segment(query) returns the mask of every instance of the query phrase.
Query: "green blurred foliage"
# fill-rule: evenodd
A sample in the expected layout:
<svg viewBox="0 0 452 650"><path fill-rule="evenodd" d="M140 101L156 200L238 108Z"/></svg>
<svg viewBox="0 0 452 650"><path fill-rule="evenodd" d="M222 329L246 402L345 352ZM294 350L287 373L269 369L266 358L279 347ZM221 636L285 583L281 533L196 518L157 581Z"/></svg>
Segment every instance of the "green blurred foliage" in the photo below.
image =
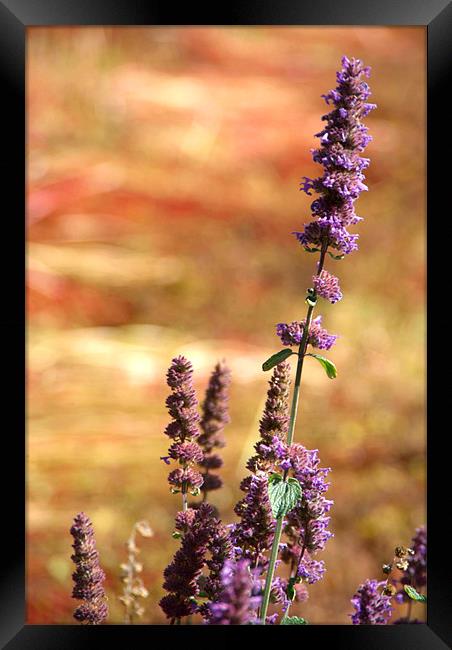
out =
<svg viewBox="0 0 452 650"><path fill-rule="evenodd" d="M320 95L333 87L342 54L361 58L372 67L371 87L378 109L367 119L374 139L367 151L372 163L367 177L370 191L358 201L360 251L328 267L340 277L344 298L337 306L322 305L325 326L341 336L330 356L339 369L338 379L330 382L316 362L306 363L296 440L319 450L323 465L331 467L332 528L335 534L323 555L328 569L325 579L310 588L310 600L292 611L314 623L349 623L351 594L366 577L379 577L381 563L391 558L394 545L409 542L415 527L425 522L425 28L313 28L32 28L28 30L28 413L27 598L29 623L72 623L70 525L74 514L83 509L94 521L102 563L107 573L111 622L122 622L119 564L125 559L125 542L135 520L148 519L156 535L142 542L143 579L150 592L143 623L164 622L156 603L161 595L162 572L178 545L170 536L179 499L168 492L165 465L158 459L166 450L165 372L171 358L181 352L193 360L200 400L215 360L225 357L233 370L231 414L223 475L227 486L213 496L226 522L234 521L233 507L257 431L268 379L260 364L279 348L273 325L304 316L303 296L314 271L312 257L303 253L291 234L309 219L309 198L298 192L299 177L318 173L310 154L326 108Z"/></svg>

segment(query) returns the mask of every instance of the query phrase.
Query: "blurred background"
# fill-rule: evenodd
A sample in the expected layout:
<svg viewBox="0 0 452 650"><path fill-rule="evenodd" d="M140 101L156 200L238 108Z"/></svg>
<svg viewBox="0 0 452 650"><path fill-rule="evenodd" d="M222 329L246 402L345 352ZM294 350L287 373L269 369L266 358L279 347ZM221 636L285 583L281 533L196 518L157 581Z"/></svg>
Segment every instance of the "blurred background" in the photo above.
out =
<svg viewBox="0 0 452 650"><path fill-rule="evenodd" d="M425 28L232 27L228 28L83 28L29 28L28 35L28 284L27 587L28 623L72 623L70 525L81 509L93 519L102 564L107 573L111 624L123 622L119 565L127 557L124 544L136 519L148 519L155 537L140 540L144 581L150 592L142 623L165 623L157 603L162 594L162 572L179 544L170 537L180 498L168 493L167 466L158 459L168 448L165 373L172 357L181 353L192 359L200 401L214 363L224 357L232 368L231 415L222 473L227 486L212 497L225 522L235 521L233 506L240 496L239 485L256 436L269 376L261 371L261 362L281 347L273 329L277 322L304 318L304 296L314 270L314 257L304 253L291 233L310 220L310 198L297 190L301 176L320 173L310 157L326 106L320 95L333 87L342 54L358 57L372 67L372 99L378 106L367 121L374 139L366 152L372 161L367 177L369 189L358 202L360 249L340 262L329 261L328 269L340 277L344 298L338 305L321 304L325 327L341 337L329 355L339 369L338 379L331 382L316 363L305 366L296 440L320 451L322 465L331 467L332 529L335 535L321 556L328 568L324 580L311 587L309 601L292 609L313 623L349 623L350 597L365 577L381 578L380 564L391 559L395 544L408 544L416 526L425 523Z"/></svg>

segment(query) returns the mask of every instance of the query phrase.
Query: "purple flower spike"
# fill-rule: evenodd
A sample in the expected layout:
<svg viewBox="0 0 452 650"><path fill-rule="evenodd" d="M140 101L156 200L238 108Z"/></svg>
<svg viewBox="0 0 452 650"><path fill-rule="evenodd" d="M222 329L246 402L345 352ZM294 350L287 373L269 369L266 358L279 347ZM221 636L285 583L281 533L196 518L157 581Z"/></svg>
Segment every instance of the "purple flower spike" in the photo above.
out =
<svg viewBox="0 0 452 650"><path fill-rule="evenodd" d="M250 563L246 560L240 560L236 562L227 559L221 573L221 579L222 589L221 594L217 602L211 603L209 607L211 612L209 624L214 625L243 625L255 622L256 618L256 610L260 603L260 597L253 595L254 587L254 581L250 569Z"/></svg>
<svg viewBox="0 0 452 650"><path fill-rule="evenodd" d="M82 512L75 517L70 532L74 539L73 547L74 552L71 558L76 566L76 570L72 575L74 583L72 597L83 601L83 603L75 609L73 616L78 622L94 625L104 622L108 615L108 610L104 588L105 574L99 563L99 556L96 546L93 527L89 518Z"/></svg>
<svg viewBox="0 0 452 650"><path fill-rule="evenodd" d="M220 456L212 451L225 446L223 431L225 427L230 421L228 409L229 393L229 388L231 380L231 372L225 363L217 363L211 375L202 407L203 415L200 423L201 431L198 442L203 452L203 457L199 462L200 466L204 468L203 476L204 480L202 490L205 499L208 492L218 489L222 486L222 479L216 474L210 474L211 470L220 468L223 462Z"/></svg>
<svg viewBox="0 0 452 650"><path fill-rule="evenodd" d="M270 381L265 405L259 428L260 438L254 447L257 454L247 462L247 469L253 472L260 470L270 471L274 469L277 460L286 456L286 446L284 440L288 430L289 415L290 363L284 362L275 367Z"/></svg>
<svg viewBox="0 0 452 650"><path fill-rule="evenodd" d="M166 427L165 432L173 442L168 451L168 456L160 457L168 465L170 458L176 461L182 466L169 473L168 480L173 490L179 490L184 494L189 491L197 492L203 483L203 476L191 466L202 461L203 451L196 441L199 435L198 423L199 417L197 410L198 403L193 385L193 370L192 365L183 355L173 359L167 374L167 382L172 390L166 401L167 408L172 420Z"/></svg>
<svg viewBox="0 0 452 650"><path fill-rule="evenodd" d="M354 202L366 188L363 170L369 165L369 160L359 155L371 140L367 128L361 122L376 106L367 102L370 92L368 84L362 80L362 76L369 76L370 68L364 66L360 60L343 56L342 61L342 70L337 73L337 87L323 96L327 104L333 107L331 111L322 117L326 124L325 128L316 135L320 140L320 147L312 152L313 161L320 164L325 168L323 175L314 179L304 177L300 188L310 196L315 191L319 196L311 205L313 215L317 220L305 225L304 231L294 233L304 247L320 247L327 245L346 255L357 249L357 236L348 232L347 226L355 223L361 219L354 212Z"/></svg>
<svg viewBox="0 0 452 650"><path fill-rule="evenodd" d="M330 519L327 515L333 505L333 501L326 499L324 495L330 484L325 480L330 470L319 466L318 450L308 450L300 444L294 443L290 448L289 453L293 475L299 481L302 491L302 496L296 507L286 515L286 521L283 529L288 541L281 549L281 559L286 563L296 568L296 575L304 584L312 584L322 579L325 569L323 561L318 561L312 558L317 552L323 550L327 542L333 535L328 529Z"/></svg>
<svg viewBox="0 0 452 650"><path fill-rule="evenodd" d="M247 495L235 505L234 511L240 517L240 521L232 526L231 535L234 546L240 547L242 557L251 561L253 567L259 567L264 570L267 564L266 552L272 545L274 534L275 523L268 496L268 474L262 474L248 476L241 482L241 488Z"/></svg>
<svg viewBox="0 0 452 650"><path fill-rule="evenodd" d="M356 612L350 615L352 620L352 625L386 625L392 613L391 601L391 597L381 593L381 588L386 584L385 581L379 582L376 580L371 580L367 579L358 589L351 601Z"/></svg>
<svg viewBox="0 0 452 650"><path fill-rule="evenodd" d="M270 381L264 411L259 425L260 438L254 446L256 454L247 461L247 468L253 473L242 481L241 488L247 495L235 506L234 512L240 517L240 521L232 526L231 535L235 547L241 550L235 556L248 559L260 575L268 565L266 553L271 547L274 536L275 522L272 512L268 495L268 482L269 472L274 471L278 463L287 456L288 452L284 440L287 433L289 417L290 364L285 362L277 365L274 369Z"/></svg>
<svg viewBox="0 0 452 650"><path fill-rule="evenodd" d="M164 571L164 580L163 588L170 593L161 599L160 606L169 619L173 620L195 613L197 607L195 599L199 592L198 580L204 567L209 546L220 524L214 516L213 508L208 504L201 504L196 511L190 510L179 514L175 521L179 530L185 530L180 548L176 553L171 563Z"/></svg>

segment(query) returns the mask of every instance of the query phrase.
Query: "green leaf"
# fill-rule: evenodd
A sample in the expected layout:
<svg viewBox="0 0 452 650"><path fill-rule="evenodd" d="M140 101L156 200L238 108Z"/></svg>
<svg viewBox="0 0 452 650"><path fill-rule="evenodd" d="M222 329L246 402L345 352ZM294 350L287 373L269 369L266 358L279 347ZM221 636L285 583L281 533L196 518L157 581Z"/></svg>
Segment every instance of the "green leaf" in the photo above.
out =
<svg viewBox="0 0 452 650"><path fill-rule="evenodd" d="M273 355L263 363L262 368L265 372L269 370L283 361L293 354L296 354L291 350L287 348L282 350L281 350Z"/></svg>
<svg viewBox="0 0 452 650"><path fill-rule="evenodd" d="M296 584L297 580L297 578L291 577L288 582L286 592L287 596L290 601L294 601L295 597L296 597L296 593L294 585Z"/></svg>
<svg viewBox="0 0 452 650"><path fill-rule="evenodd" d="M281 622L281 625L305 625L309 623L303 618L296 616L291 616L293 617L288 617L284 618Z"/></svg>
<svg viewBox="0 0 452 650"><path fill-rule="evenodd" d="M280 475L275 474L270 477L268 488L268 493L271 506L274 517L277 518L283 517L286 513L293 509L299 499L301 498L302 492L300 484L296 478L290 478L285 482Z"/></svg>
<svg viewBox="0 0 452 650"><path fill-rule="evenodd" d="M342 260L345 256L344 254L338 255L333 255L329 250L328 253L332 259L337 260Z"/></svg>
<svg viewBox="0 0 452 650"><path fill-rule="evenodd" d="M416 589L409 585L405 585L404 588L405 591L410 598L411 599L417 602L427 602L427 597L424 595L419 594L416 590Z"/></svg>
<svg viewBox="0 0 452 650"><path fill-rule="evenodd" d="M337 378L337 370L335 364L321 355L312 353L309 353L305 356L311 356L318 360L325 370L328 377L332 379Z"/></svg>
<svg viewBox="0 0 452 650"><path fill-rule="evenodd" d="M322 250L318 248L310 248L305 246L304 249L305 251L309 253L319 252Z"/></svg>

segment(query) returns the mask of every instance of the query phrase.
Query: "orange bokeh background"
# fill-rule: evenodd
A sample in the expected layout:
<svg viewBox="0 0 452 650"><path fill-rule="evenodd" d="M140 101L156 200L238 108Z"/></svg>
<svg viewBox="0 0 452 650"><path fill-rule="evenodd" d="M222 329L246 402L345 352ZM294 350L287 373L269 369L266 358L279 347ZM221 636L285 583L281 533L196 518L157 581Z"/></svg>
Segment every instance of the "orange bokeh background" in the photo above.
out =
<svg viewBox="0 0 452 650"><path fill-rule="evenodd" d="M344 298L339 304L320 306L327 329L341 336L329 355L340 371L333 382L314 363L306 364L296 440L319 451L323 466L331 466L332 529L335 535L321 555L328 568L324 579L311 587L308 602L293 609L312 623L349 623L350 597L365 577L381 577L380 565L391 558L395 544L408 544L416 526L425 520L425 29L392 27L60 28L28 29L28 169L28 257L27 616L28 623L72 623L70 526L73 516L82 509L93 519L101 561L106 572L111 624L123 621L119 564L125 560L124 543L135 520L148 519L155 537L140 540L144 581L150 593L142 623L165 623L157 603L162 594L162 572L179 543L170 537L179 499L168 492L167 467L158 459L166 452L165 372L172 357L182 352L192 360L200 401L215 360L225 357L232 369L231 415L223 474L227 486L212 497L226 523L236 520L232 508L240 496L239 485L256 436L268 378L261 370L261 362L280 347L274 333L274 323L303 318L305 288L310 285L315 263L290 234L310 218L310 199L298 191L300 177L319 173L309 154L327 109L320 95L333 87L342 54L361 58L372 67L372 98L379 106L367 119L374 139L366 153L372 160L367 176L369 190L358 201L360 250L328 268L340 277Z"/></svg>

